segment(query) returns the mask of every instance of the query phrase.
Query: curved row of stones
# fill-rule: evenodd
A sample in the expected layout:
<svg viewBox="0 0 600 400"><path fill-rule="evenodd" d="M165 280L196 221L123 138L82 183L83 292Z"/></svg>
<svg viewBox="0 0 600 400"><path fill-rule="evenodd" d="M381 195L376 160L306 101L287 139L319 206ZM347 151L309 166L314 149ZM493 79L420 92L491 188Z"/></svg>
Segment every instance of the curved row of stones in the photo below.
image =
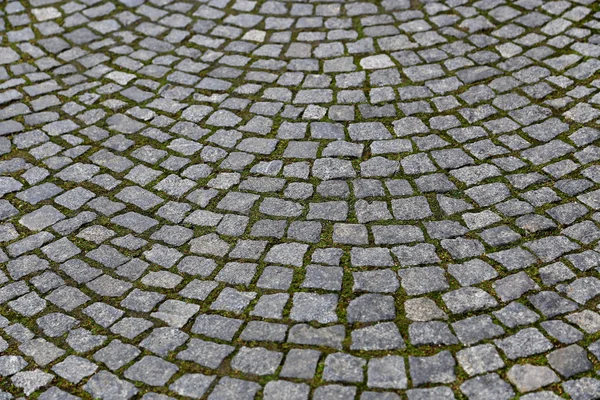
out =
<svg viewBox="0 0 600 400"><path fill-rule="evenodd" d="M232 0L23 0L3 2L0 18L0 399L144 398L273 399L510 399L538 400L599 398L600 316L598 310L600 252L600 130L600 3L593 0L481 0L337 2L296 2Z"/></svg>

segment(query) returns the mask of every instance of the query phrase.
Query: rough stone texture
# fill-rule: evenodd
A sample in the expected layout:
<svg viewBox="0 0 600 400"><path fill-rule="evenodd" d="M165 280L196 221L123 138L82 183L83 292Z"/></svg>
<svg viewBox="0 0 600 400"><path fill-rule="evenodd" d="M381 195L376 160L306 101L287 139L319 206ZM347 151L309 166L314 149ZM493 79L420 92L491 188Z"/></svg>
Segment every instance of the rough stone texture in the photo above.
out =
<svg viewBox="0 0 600 400"><path fill-rule="evenodd" d="M92 398L321 399L552 399L558 396L585 399L599 397L600 383L593 371L600 356L599 334L600 256L600 9L594 0L310 0L23 0L0 2L0 382L0 398L57 399Z"/></svg>

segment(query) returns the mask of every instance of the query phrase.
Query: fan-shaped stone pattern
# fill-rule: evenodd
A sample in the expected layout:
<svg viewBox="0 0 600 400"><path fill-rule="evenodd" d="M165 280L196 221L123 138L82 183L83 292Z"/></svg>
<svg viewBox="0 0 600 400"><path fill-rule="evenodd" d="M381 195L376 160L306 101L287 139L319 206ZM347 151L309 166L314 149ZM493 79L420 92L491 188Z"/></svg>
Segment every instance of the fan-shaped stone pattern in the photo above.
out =
<svg viewBox="0 0 600 400"><path fill-rule="evenodd" d="M598 298L600 291L600 8L594 0L287 1L265 0L17 0L0 5L0 379L0 398L74 399L78 398L343 399L504 399L597 398L600 387L594 368L600 357Z"/></svg>

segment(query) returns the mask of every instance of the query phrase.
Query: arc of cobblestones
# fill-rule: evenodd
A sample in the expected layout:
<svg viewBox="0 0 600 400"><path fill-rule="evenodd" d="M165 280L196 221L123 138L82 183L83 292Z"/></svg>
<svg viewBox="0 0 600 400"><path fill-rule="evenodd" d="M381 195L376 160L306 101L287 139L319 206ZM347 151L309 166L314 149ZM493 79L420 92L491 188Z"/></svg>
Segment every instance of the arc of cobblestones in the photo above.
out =
<svg viewBox="0 0 600 400"><path fill-rule="evenodd" d="M53 399L327 399L394 400L599 398L600 190L600 3L593 0L290 1L258 0L13 0L0 4L0 399Z"/></svg>

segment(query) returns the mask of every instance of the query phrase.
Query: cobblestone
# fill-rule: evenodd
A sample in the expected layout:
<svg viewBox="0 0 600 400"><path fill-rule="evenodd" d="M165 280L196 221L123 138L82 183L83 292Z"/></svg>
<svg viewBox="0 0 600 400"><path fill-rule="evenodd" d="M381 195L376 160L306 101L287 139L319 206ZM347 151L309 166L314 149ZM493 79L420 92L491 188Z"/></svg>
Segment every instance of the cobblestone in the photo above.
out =
<svg viewBox="0 0 600 400"><path fill-rule="evenodd" d="M596 1L481 0L287 1L271 0L17 0L0 4L0 251L0 355L1 398L206 399L510 399L596 398L600 390L597 374L600 279L600 79L600 10Z"/></svg>

